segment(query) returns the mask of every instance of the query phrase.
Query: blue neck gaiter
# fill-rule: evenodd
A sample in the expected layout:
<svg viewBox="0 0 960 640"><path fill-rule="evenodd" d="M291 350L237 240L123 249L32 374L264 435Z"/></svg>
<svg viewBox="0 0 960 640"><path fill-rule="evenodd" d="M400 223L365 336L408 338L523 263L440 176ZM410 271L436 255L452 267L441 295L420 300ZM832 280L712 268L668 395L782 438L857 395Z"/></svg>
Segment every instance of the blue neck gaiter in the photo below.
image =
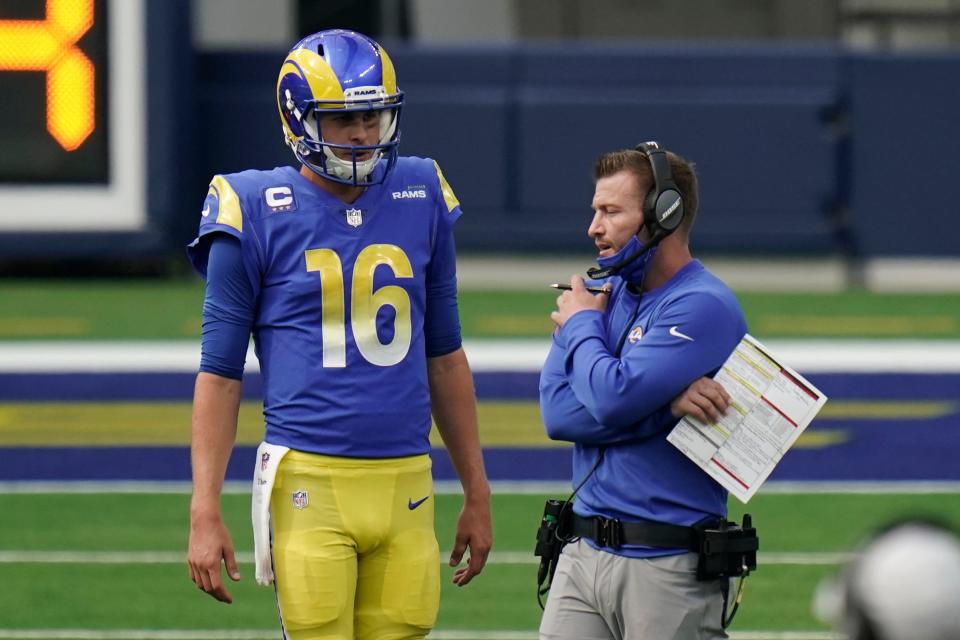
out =
<svg viewBox="0 0 960 640"><path fill-rule="evenodd" d="M645 253L622 267L617 275L630 284L641 286L647 267L652 263L657 250L656 245ZM611 256L598 258L598 265L602 268L607 268L617 263L623 259L641 250L644 245L635 234L627 244Z"/></svg>

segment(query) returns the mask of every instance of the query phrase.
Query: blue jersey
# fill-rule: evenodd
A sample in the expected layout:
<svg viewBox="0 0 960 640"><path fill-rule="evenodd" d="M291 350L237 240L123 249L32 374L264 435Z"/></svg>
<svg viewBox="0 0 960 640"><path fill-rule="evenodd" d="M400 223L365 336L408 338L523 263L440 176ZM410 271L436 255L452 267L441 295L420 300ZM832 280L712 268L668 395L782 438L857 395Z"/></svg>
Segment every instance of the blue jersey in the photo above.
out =
<svg viewBox="0 0 960 640"><path fill-rule="evenodd" d="M579 515L691 525L704 519L726 516L726 491L665 439L671 428L679 421L671 415L669 403L695 380L718 370L746 332L746 323L733 292L694 259L663 285L641 295L633 293L618 276L609 280L614 286L605 312L582 311L572 316L556 334L540 378L540 403L546 430L550 438L574 442L574 484L579 484L595 462L601 449L605 450L601 464L579 492L574 508ZM618 553L635 556L662 555L665 550L623 549Z"/></svg>
<svg viewBox="0 0 960 640"><path fill-rule="evenodd" d="M426 365L429 323L428 304L456 294L451 224L462 214L458 202L436 163L429 159L401 158L384 183L368 187L353 204L346 204L289 167L214 176L205 202L199 233L189 252L194 267L205 275L211 234L224 233L239 239L243 266L252 289L254 311L251 329L262 374L266 428L265 441L303 451L342 456L378 458L418 455L429 451L430 399Z"/></svg>

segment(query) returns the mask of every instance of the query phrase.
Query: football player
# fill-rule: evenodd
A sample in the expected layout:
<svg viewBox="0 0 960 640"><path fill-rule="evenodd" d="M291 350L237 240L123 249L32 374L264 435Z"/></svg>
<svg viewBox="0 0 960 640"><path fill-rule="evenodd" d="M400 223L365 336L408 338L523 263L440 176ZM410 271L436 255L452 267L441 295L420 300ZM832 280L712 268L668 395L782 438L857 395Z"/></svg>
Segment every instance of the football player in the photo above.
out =
<svg viewBox="0 0 960 640"><path fill-rule="evenodd" d="M460 204L434 160L397 155L403 99L390 58L377 42L353 31L328 30L307 37L292 47L281 67L275 93L283 134L300 165L214 176L204 203L198 237L188 248L192 264L207 280L203 314L201 363L195 390L192 432L193 491L188 561L192 582L220 601L233 601L221 575L221 562L232 580L240 579L232 543L221 516L220 493L235 434L245 353L251 332L263 379L264 440L257 453L253 501L257 582L275 585L282 627L286 638L423 638L434 624L439 604L439 569L428 440L432 413L465 492L449 564L458 565L469 548L468 562L453 573L453 583L464 586L483 568L492 543L490 493L479 446L472 376L461 345L457 304L453 224L461 214Z"/></svg>

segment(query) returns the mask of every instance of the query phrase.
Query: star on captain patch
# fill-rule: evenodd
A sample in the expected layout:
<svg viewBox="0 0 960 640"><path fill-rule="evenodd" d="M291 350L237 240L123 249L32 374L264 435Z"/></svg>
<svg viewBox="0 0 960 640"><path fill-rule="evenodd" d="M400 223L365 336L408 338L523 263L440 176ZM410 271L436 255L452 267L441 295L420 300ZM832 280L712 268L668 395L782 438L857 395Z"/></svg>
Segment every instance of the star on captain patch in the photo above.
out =
<svg viewBox="0 0 960 640"><path fill-rule="evenodd" d="M348 224L353 227L359 227L363 222L361 209L351 208L346 210L346 219Z"/></svg>

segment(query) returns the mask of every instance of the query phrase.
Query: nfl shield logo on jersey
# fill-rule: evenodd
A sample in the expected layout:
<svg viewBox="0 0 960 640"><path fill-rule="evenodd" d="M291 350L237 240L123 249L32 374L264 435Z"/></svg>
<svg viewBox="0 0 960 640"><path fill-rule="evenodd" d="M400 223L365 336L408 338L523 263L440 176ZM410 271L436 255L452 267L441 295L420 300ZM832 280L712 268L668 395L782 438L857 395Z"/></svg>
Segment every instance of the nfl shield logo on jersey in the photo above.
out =
<svg viewBox="0 0 960 640"><path fill-rule="evenodd" d="M301 510L307 507L309 499L307 491L299 490L292 493L292 500L293 504L296 509Z"/></svg>
<svg viewBox="0 0 960 640"><path fill-rule="evenodd" d="M363 221L362 218L362 212L360 209L352 208L346 210L346 217L348 224L353 227L357 227L361 225Z"/></svg>

